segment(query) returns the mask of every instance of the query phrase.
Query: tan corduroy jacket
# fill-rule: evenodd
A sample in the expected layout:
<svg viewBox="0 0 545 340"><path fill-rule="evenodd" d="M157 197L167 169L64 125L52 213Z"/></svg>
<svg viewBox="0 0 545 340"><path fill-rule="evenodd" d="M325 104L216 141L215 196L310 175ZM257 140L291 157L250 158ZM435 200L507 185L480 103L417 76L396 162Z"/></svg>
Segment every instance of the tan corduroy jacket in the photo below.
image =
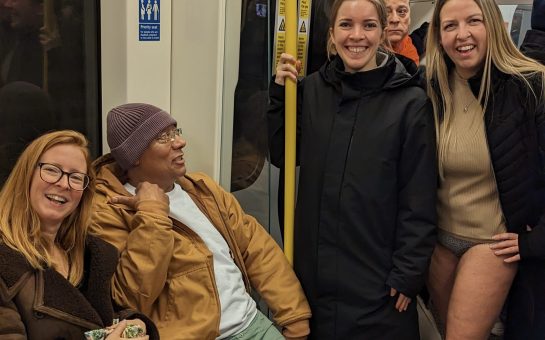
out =
<svg viewBox="0 0 545 340"><path fill-rule="evenodd" d="M125 205L110 203L110 197L121 195L130 195L122 185L126 180L110 155L106 155L94 162L98 177L92 228L99 236L117 247L120 253L120 260L112 282L112 295L117 303L135 308L147 315L155 322L163 339L197 339L201 340L214 339L219 336L220 306L213 269L212 255L198 235L180 222L168 217L168 205L154 201L141 201L136 211ZM209 177L198 172L179 179L179 183L223 236L230 248L233 259L241 271L248 291L253 287L266 302L273 313L274 320L288 339L304 339L309 331L308 320L312 314L299 282L278 245L254 218L245 214L234 197L225 191Z"/></svg>

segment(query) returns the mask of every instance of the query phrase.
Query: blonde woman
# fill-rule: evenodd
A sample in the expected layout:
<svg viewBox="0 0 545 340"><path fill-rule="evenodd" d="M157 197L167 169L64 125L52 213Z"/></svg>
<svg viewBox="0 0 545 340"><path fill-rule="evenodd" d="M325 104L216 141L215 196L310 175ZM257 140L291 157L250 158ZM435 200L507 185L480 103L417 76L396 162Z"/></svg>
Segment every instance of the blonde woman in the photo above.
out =
<svg viewBox="0 0 545 340"><path fill-rule="evenodd" d="M438 244L433 253L428 282L433 303L446 327L446 339L486 339L499 315L511 289L510 298L506 306L508 312L506 338L543 339L545 335L543 323L545 266L538 261L545 259L545 181L541 152L545 146L544 67L533 60L525 57L516 49L507 33L498 7L493 0L438 0L434 11L427 40L427 70L428 92L434 106L440 175L440 186L438 192Z"/></svg>
<svg viewBox="0 0 545 340"><path fill-rule="evenodd" d="M337 0L332 4L329 33L330 60L320 70L299 81L298 152L300 170L296 215L294 267L302 284L313 313L310 337L314 339L419 339L416 305L413 300L421 288L435 242L436 153L433 129L432 108L417 75L411 75L394 55L381 47L386 35L387 13L383 0ZM296 62L292 55L283 54L277 67L275 80L270 89L271 104L268 112L271 161L278 166L282 165L284 145L284 84L287 78L296 79Z"/></svg>
<svg viewBox="0 0 545 340"><path fill-rule="evenodd" d="M128 310L115 314L110 295L110 280L117 265L117 252L113 246L87 233L89 223L95 178L90 162L87 140L80 133L68 130L49 133L33 141L23 152L0 193L0 338L7 337L15 339L82 339L86 331L111 325L114 317L133 318L136 314ZM152 323L137 319L128 321L151 331L151 339L156 338L157 331ZM122 329L116 329L107 339L119 339ZM122 322L119 327L125 327L128 322ZM142 314L136 317L147 320ZM146 334L141 340L150 338Z"/></svg>

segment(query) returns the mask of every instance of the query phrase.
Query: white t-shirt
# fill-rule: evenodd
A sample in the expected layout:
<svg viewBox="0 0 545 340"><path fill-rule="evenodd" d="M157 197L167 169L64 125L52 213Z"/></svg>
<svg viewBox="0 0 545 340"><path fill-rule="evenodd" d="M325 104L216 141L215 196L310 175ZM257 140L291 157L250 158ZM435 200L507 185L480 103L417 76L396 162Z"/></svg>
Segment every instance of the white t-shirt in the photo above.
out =
<svg viewBox="0 0 545 340"><path fill-rule="evenodd" d="M257 313L255 302L247 292L245 288L241 272L234 262L230 254L230 250L224 238L197 206L190 197L179 185L175 184L174 189L166 193L170 201L170 212L169 216L181 222L193 230L204 242L213 255L214 275L221 306L221 314L219 330L221 335L216 339L222 339L240 332L248 326ZM135 188L127 182L124 187L131 193L135 195Z"/></svg>

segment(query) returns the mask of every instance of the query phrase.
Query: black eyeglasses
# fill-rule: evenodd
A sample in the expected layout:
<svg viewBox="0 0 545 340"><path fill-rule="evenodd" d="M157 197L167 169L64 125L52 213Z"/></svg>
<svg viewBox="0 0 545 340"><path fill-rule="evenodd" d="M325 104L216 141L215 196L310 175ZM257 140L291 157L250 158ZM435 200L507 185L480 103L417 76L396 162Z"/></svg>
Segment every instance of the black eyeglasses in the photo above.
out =
<svg viewBox="0 0 545 340"><path fill-rule="evenodd" d="M57 166L52 164L46 163L38 163L38 167L40 168L40 178L47 183L54 184L60 181L63 176L67 175L68 180L68 184L71 189L78 191L83 191L89 185L90 179L88 175L83 173L77 172L66 172L61 169Z"/></svg>

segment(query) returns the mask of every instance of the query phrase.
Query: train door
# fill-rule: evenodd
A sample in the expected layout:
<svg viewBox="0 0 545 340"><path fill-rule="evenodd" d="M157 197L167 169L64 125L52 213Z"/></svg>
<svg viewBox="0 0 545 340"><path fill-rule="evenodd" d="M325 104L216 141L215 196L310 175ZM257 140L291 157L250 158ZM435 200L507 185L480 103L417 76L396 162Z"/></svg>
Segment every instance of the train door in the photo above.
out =
<svg viewBox="0 0 545 340"><path fill-rule="evenodd" d="M240 19L238 27L226 27L226 31L237 31L239 40L238 59L232 61L237 65L226 65L225 70L230 69L234 66L238 68L236 84L233 89L225 88L224 96L233 97L232 131L232 156L230 160L231 168L223 171L230 172L229 182L230 189L239 200L246 211L256 217L281 244L282 203L282 187L278 185L282 180L280 170L269 163L268 159L266 113L268 101L268 88L274 68L273 61L275 16L278 4L278 0L242 0L231 15L235 15ZM327 22L332 0L312 0L311 5L311 23L307 61L308 73L316 70L326 61Z"/></svg>

